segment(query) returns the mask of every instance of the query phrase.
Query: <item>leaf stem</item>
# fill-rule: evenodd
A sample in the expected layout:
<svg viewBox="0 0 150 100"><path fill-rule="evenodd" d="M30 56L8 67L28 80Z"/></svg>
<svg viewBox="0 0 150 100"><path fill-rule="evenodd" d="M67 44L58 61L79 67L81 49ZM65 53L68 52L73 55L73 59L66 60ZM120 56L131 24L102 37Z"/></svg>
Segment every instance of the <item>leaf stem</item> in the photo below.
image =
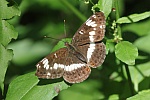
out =
<svg viewBox="0 0 150 100"><path fill-rule="evenodd" d="M131 77L129 69L127 64L125 64L126 74L127 72L128 81L131 93L132 97L134 94L134 86L133 86Z"/></svg>

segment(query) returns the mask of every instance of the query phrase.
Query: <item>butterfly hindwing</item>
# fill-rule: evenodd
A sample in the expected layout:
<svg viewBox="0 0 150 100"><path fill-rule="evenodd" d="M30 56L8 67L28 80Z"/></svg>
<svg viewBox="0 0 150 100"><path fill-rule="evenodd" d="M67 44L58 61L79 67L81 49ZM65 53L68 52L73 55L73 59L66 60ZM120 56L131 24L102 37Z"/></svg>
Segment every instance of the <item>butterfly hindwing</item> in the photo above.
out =
<svg viewBox="0 0 150 100"><path fill-rule="evenodd" d="M64 69L65 71L63 77L67 82L72 83L78 83L83 81L88 78L89 74L90 76L91 71L90 67L88 67L86 63L80 60L77 56L70 52L68 57L67 57L65 65L66 65L65 69Z"/></svg>
<svg viewBox="0 0 150 100"><path fill-rule="evenodd" d="M88 67L89 66L95 68L99 66L104 62L106 51L105 46L103 42L99 43L94 43L86 44L83 46L78 46L78 48L82 55L83 54L86 58Z"/></svg>

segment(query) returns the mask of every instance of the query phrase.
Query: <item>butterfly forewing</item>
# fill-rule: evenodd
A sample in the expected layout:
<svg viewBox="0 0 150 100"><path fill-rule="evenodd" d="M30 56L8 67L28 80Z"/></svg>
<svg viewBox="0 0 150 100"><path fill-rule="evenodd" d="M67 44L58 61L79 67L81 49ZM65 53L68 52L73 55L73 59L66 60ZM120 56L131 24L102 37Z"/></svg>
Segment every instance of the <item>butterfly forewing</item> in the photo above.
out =
<svg viewBox="0 0 150 100"><path fill-rule="evenodd" d="M103 13L101 12L97 12L91 16L90 17L77 31L73 37L72 42L73 45L80 45L88 43L93 42L101 41L104 37L105 33L105 17Z"/></svg>
<svg viewBox="0 0 150 100"><path fill-rule="evenodd" d="M86 79L89 75L91 71L89 67L83 62L76 57L73 53L69 52L67 48L62 48L53 53L49 55L39 62L36 66L37 66L37 70L36 75L40 78L45 78L50 79L59 78L63 76L66 81L70 83L77 83L81 82Z"/></svg>
<svg viewBox="0 0 150 100"><path fill-rule="evenodd" d="M64 73L64 68L65 66L63 64L65 60L66 62L66 58L68 54L68 52L67 48L62 48L56 51L57 52L52 53L43 59L36 65L37 69L36 76L39 76L37 77L42 78L53 79L62 77L62 76Z"/></svg>

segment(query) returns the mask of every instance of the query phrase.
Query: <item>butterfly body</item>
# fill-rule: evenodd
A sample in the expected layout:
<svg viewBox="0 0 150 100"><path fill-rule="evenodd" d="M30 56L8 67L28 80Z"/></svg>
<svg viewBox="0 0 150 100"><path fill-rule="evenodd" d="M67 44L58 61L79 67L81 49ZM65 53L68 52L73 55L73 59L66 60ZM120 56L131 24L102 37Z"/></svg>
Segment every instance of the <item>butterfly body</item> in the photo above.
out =
<svg viewBox="0 0 150 100"><path fill-rule="evenodd" d="M90 17L77 31L73 37L71 44L67 43L69 42L65 42L65 47L60 49L52 53L47 56L36 65L37 69L36 76L40 77L38 78L42 78L53 79L63 77L65 80L66 81L70 83L79 83L87 79L91 72L91 68L89 67L96 68L101 65L104 61L105 57L105 46L103 42L100 41L104 38L105 30L105 18L103 13L101 12L97 12Z"/></svg>
<svg viewBox="0 0 150 100"><path fill-rule="evenodd" d="M78 50L72 45L67 42L66 41L65 45L68 49L69 53L71 53L83 62L86 63L87 63L87 61L85 57L81 54L79 50ZM69 56L69 55L68 54L68 56Z"/></svg>

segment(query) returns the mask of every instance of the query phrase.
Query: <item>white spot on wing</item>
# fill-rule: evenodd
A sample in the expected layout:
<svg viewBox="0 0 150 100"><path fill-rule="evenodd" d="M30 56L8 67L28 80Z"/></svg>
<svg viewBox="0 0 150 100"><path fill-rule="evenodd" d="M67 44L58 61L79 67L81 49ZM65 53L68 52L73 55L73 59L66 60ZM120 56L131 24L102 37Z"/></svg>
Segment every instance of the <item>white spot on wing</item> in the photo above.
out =
<svg viewBox="0 0 150 100"><path fill-rule="evenodd" d="M47 65L46 68L47 71L49 69L49 65Z"/></svg>
<svg viewBox="0 0 150 100"><path fill-rule="evenodd" d="M91 16L95 18L96 18L96 15Z"/></svg>
<svg viewBox="0 0 150 100"><path fill-rule="evenodd" d="M90 34L89 38L91 42L94 42L94 39L95 31L91 31L90 33L89 31L89 36Z"/></svg>
<svg viewBox="0 0 150 100"><path fill-rule="evenodd" d="M46 68L47 71L49 68L49 64L47 63L49 63L48 59L44 58L42 61L44 62L42 62L44 66L42 67Z"/></svg>
<svg viewBox="0 0 150 100"><path fill-rule="evenodd" d="M61 68L63 69L65 67L63 66L65 65L61 64L54 63L54 67L52 68L56 69Z"/></svg>
<svg viewBox="0 0 150 100"><path fill-rule="evenodd" d="M58 67L63 69L64 67L64 65L63 64L59 64Z"/></svg>
<svg viewBox="0 0 150 100"><path fill-rule="evenodd" d="M58 64L56 63L54 63L54 67L52 68L57 69L58 68Z"/></svg>
<svg viewBox="0 0 150 100"><path fill-rule="evenodd" d="M38 64L35 66L38 68L42 67Z"/></svg>
<svg viewBox="0 0 150 100"><path fill-rule="evenodd" d="M50 76L51 75L48 71L47 75Z"/></svg>
<svg viewBox="0 0 150 100"><path fill-rule="evenodd" d="M99 26L102 30L103 26L102 25Z"/></svg>
<svg viewBox="0 0 150 100"><path fill-rule="evenodd" d="M47 58L43 58L45 59L42 59L41 63L42 62L44 65L46 61L47 63Z"/></svg>
<svg viewBox="0 0 150 100"><path fill-rule="evenodd" d="M89 26L92 21L93 20L88 19L86 22L86 26L87 24Z"/></svg>
<svg viewBox="0 0 150 100"><path fill-rule="evenodd" d="M78 32L81 34L83 34L82 30Z"/></svg>
<svg viewBox="0 0 150 100"><path fill-rule="evenodd" d="M94 43L90 43L87 53L87 58L88 62L89 62L93 52L94 52L95 48L95 44Z"/></svg>
<svg viewBox="0 0 150 100"><path fill-rule="evenodd" d="M95 41L94 40L94 37L93 36L89 36L91 42Z"/></svg>
<svg viewBox="0 0 150 100"><path fill-rule="evenodd" d="M95 31L91 31L90 33L89 31L89 35L95 35Z"/></svg>
<svg viewBox="0 0 150 100"><path fill-rule="evenodd" d="M66 66L65 67L65 71L72 71L76 69L81 68L83 66L85 66L85 64L77 63L79 64L73 64Z"/></svg>
<svg viewBox="0 0 150 100"><path fill-rule="evenodd" d="M56 53L54 54L55 58L58 58Z"/></svg>
<svg viewBox="0 0 150 100"><path fill-rule="evenodd" d="M86 23L87 26L96 27L97 26L96 22L91 20L87 20Z"/></svg>

